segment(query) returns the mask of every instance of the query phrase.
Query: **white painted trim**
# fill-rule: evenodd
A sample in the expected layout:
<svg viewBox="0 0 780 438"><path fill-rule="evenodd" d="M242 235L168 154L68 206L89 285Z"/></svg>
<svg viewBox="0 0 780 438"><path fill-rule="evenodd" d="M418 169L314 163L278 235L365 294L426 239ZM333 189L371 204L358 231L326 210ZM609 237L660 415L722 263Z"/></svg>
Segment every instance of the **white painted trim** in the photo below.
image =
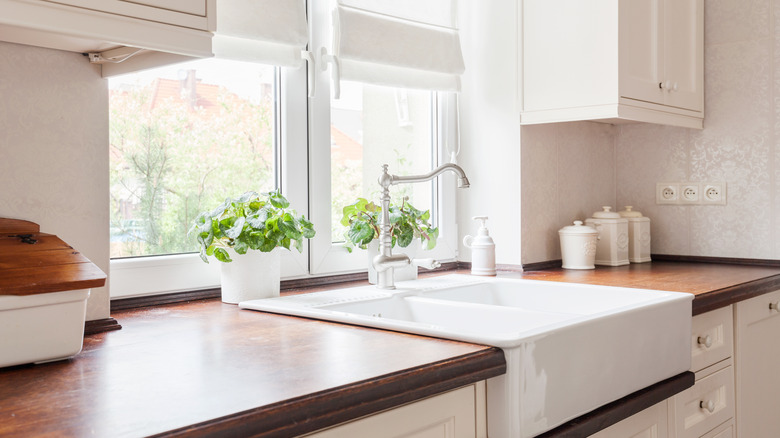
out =
<svg viewBox="0 0 780 438"><path fill-rule="evenodd" d="M110 262L110 282L112 298L148 295L219 287L219 262L204 263L197 254L170 255L115 259ZM281 143L281 154L276 161L278 169L276 183L297 211L309 218L309 204L307 191L308 175L306 166L301 163L307 163L306 111L306 69L282 69L278 75L280 86L279 103L277 110L280 114L277 142ZM308 272L309 246L305 244L302 254L294 250L282 252L282 279L306 276Z"/></svg>
<svg viewBox="0 0 780 438"><path fill-rule="evenodd" d="M331 88L329 72L316 69L316 95L309 99L310 183L310 200L312 219L319 233L311 242L311 275L317 275L367 271L366 253L357 248L350 254L342 244L333 244L330 223L331 182L330 173L330 100ZM454 175L447 173L435 180L437 209L440 234L436 248L430 251L417 252L419 258L434 258L442 262L455 260L457 256L458 238L455 203L457 186ZM454 145L457 140L455 128L456 114L454 94L441 92L437 95L433 130L437 153L433 160L433 167L448 161L443 145L449 140ZM319 47L327 47L330 43L330 32L329 28L330 10L326 2L310 2L309 16L311 25L312 47L319 54ZM449 115L448 120L442 120L441 114ZM404 252L396 248L394 252Z"/></svg>

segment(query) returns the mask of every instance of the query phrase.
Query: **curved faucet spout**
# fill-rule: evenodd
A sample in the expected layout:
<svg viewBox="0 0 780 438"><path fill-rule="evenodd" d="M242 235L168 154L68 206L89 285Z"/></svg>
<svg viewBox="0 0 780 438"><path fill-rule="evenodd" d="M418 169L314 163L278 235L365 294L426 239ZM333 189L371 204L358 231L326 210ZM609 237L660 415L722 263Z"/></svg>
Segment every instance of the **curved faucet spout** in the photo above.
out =
<svg viewBox="0 0 780 438"><path fill-rule="evenodd" d="M423 182L428 181L449 170L458 176L458 186L467 189L470 185L469 181L461 167L452 163L447 163L436 168L427 174L407 176L392 175L388 173L388 165L384 163L382 173L377 181L382 188L381 197L381 210L379 244L379 255L373 259L373 263L377 273L377 287L384 289L395 289L393 274L394 268L410 264L409 258L403 255L392 256L392 243L391 228L389 216L389 206L390 200L389 187L394 184Z"/></svg>
<svg viewBox="0 0 780 438"><path fill-rule="evenodd" d="M461 167L452 163L446 163L434 169L427 174L406 176L390 175L387 172L387 164L383 165L383 173L379 179L379 184L384 188L388 187L391 185L405 183L415 183L429 181L448 170L454 173L458 176L458 187L463 188L468 188L470 185L469 181L465 173Z"/></svg>

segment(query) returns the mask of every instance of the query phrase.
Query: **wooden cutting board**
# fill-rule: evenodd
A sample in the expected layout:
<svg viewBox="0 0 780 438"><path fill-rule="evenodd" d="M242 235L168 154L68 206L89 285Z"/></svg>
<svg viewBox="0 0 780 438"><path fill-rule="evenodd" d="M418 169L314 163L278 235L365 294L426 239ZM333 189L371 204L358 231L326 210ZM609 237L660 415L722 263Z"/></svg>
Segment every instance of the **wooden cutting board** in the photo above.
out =
<svg viewBox="0 0 780 438"><path fill-rule="evenodd" d="M106 274L82 254L55 235L42 233L38 224L32 222L14 219L0 218L0 295L29 295L79 289L84 289L105 286Z"/></svg>

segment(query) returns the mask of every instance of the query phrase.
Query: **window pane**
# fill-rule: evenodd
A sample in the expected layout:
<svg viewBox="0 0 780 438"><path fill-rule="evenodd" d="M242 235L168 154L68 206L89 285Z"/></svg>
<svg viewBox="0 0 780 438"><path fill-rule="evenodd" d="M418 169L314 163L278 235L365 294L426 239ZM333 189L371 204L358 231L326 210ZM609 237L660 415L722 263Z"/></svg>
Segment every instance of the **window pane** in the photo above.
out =
<svg viewBox="0 0 780 438"><path fill-rule="evenodd" d="M334 241L342 241L345 229L340 223L343 207L353 203L360 197L379 203L380 186L377 182L383 164L388 164L390 174L406 175L427 173L432 169L433 145L433 116L432 93L427 91L408 90L366 85L350 82L341 82L341 99L331 99L331 139L332 235ZM432 183L399 184L391 187L391 203L399 205L403 197L408 197L408 201L418 209L427 211L432 205Z"/></svg>
<svg viewBox="0 0 780 438"><path fill-rule="evenodd" d="M194 241L186 235L190 225L199 212L215 208L227 197L235 197L249 190L268 191L275 188L275 88L275 67L227 60L206 59L109 79L111 182L111 257L169 254L196 251Z"/></svg>

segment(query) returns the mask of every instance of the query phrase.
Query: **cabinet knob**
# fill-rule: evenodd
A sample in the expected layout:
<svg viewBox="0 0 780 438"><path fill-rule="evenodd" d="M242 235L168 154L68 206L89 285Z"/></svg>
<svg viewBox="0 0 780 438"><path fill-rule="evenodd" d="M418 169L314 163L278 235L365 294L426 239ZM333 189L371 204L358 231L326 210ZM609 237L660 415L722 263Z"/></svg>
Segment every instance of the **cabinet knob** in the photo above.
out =
<svg viewBox="0 0 780 438"><path fill-rule="evenodd" d="M671 91L676 91L674 92L678 91L678 83L676 82L674 82L672 86Z"/></svg>
<svg viewBox="0 0 780 438"><path fill-rule="evenodd" d="M707 348L709 348L712 346L713 340L712 342L712 338L709 334L705 336L699 336L697 340L698 344L703 345Z"/></svg>
<svg viewBox="0 0 780 438"><path fill-rule="evenodd" d="M700 408L706 410L710 413L714 412L715 408L715 403L711 400L707 401L700 401Z"/></svg>
<svg viewBox="0 0 780 438"><path fill-rule="evenodd" d="M780 312L780 301L777 302L769 304L769 308L770 310L774 310Z"/></svg>

